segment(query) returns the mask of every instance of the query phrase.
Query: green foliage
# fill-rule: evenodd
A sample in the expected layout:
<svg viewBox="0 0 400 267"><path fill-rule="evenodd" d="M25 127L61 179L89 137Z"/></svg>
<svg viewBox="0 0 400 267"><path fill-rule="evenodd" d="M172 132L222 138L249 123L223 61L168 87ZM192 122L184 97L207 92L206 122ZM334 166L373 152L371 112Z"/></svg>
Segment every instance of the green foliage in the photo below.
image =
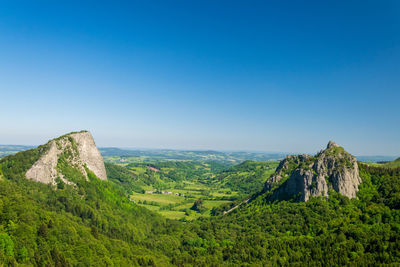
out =
<svg viewBox="0 0 400 267"><path fill-rule="evenodd" d="M191 208L191 210L196 211L200 213L202 213L206 211L206 207L204 205L203 200L199 199L197 200L196 200Z"/></svg>
<svg viewBox="0 0 400 267"><path fill-rule="evenodd" d="M57 188L60 189L64 189L65 187L65 183L60 179L62 178L58 177L56 178Z"/></svg>
<svg viewBox="0 0 400 267"><path fill-rule="evenodd" d="M251 161L246 161L242 163L229 169L224 171L215 178L218 182L216 182L220 184L224 187L230 188L231 190L240 192L243 195L249 195L257 192L262 190L264 183L275 170L279 163L275 161L257 162Z"/></svg>
<svg viewBox="0 0 400 267"><path fill-rule="evenodd" d="M68 177L68 180L75 183L83 185L86 181L85 177L79 169L71 165L70 161L73 156L73 152L69 149L65 149L65 153L64 151L59 157L59 159L57 165L57 170L61 173L66 177Z"/></svg>
<svg viewBox="0 0 400 267"><path fill-rule="evenodd" d="M379 163L373 163L368 165L371 165L379 168L392 169L400 168L400 158L395 159L397 160L387 162Z"/></svg>
<svg viewBox="0 0 400 267"><path fill-rule="evenodd" d="M28 169L37 161L42 154L46 152L48 148L48 144L32 149L21 152L19 152L14 155L10 155L0 159L0 167L3 176L9 179L25 179L25 174Z"/></svg>
<svg viewBox="0 0 400 267"><path fill-rule="evenodd" d="M369 203L369 202L373 201L378 203L382 203L389 207L393 209L400 209L400 168L392 168L372 167L365 164L360 164L360 173L364 178L364 182L360 188L360 198Z"/></svg>
<svg viewBox="0 0 400 267"><path fill-rule="evenodd" d="M145 183L141 182L135 174L124 167L109 163L105 163L107 178L114 183L119 185L128 194L132 193L130 192L135 192L142 193L143 190L142 187Z"/></svg>
<svg viewBox="0 0 400 267"><path fill-rule="evenodd" d="M335 156L345 153L347 153L344 149L343 147L339 146L333 146L329 148L328 147L325 151L324 149L324 153L328 155Z"/></svg>
<svg viewBox="0 0 400 267"><path fill-rule="evenodd" d="M56 190L55 187L38 183L25 179L17 179L23 176L29 166L17 161L21 156L16 155L0 160L0 166L5 172L5 179L0 182L0 262L7 264L24 263L28 265L43 266L75 266L80 264L84 266L104 266L108 265L127 266L134 266L141 262L152 262L158 265L165 265L169 262L164 254L149 248L146 240L157 234L163 234L167 229L165 219L137 206L129 201L121 186L110 181L101 181L92 172L87 169L88 182L80 172L76 172L63 156L59 162L58 167L67 179L76 182L77 186L66 186L61 190ZM33 153L30 151L25 155L30 158Z"/></svg>
<svg viewBox="0 0 400 267"><path fill-rule="evenodd" d="M139 175L113 165L107 165L107 172L112 176L107 182L99 179L87 168L88 181L83 174L73 171L66 153L59 162L58 167L68 180L76 182L76 186L65 185L63 189L23 179L25 172L41 153L40 149L1 159L0 165L4 178L0 183L0 262L7 266L173 266L300 266L304 265L319 266L336 266L359 265L363 266L394 265L400 262L400 171L392 168L377 168L360 164L360 174L363 180L356 199L350 199L332 191L328 200L321 198L311 198L306 204L286 201L269 202L264 193L260 194L249 203L243 205L226 215L217 207L213 209L214 216L207 218L203 217L190 222L169 220L131 202L127 196L128 191L134 189ZM199 165L183 165L176 169L166 165L151 165L160 172L143 169L141 175L153 175L154 180L167 179L175 181L168 171L177 170L174 175L185 174L207 181L205 171L200 173L190 169ZM228 172L233 178L233 172L263 173L262 164L248 162ZM192 209L185 207L181 213L196 214L205 206L208 200L196 200ZM197 189L205 193L211 186ZM231 208L239 203L227 203Z"/></svg>
<svg viewBox="0 0 400 267"><path fill-rule="evenodd" d="M154 150L124 150L117 148L100 148L100 151L106 161L114 163L154 163L171 161L172 162L191 162L206 163L213 162L219 165L226 167L237 165L246 160L259 161L268 161L281 159L285 155L278 153L263 153L241 152L229 152L207 151L167 150L169 149L163 150L158 149Z"/></svg>
<svg viewBox="0 0 400 267"><path fill-rule="evenodd" d="M6 256L14 256L14 244L12 240L8 234L6 233L0 233L0 250L2 250Z"/></svg>

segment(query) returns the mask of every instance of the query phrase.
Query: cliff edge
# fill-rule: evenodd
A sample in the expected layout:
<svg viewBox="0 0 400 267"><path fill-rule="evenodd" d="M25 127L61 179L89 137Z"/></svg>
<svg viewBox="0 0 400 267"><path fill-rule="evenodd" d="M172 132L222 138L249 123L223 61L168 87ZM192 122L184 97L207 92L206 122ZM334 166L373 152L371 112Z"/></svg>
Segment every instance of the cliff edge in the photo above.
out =
<svg viewBox="0 0 400 267"><path fill-rule="evenodd" d="M293 198L299 201L308 201L311 196L321 196L328 197L329 188L341 194L350 198L355 198L361 181L359 174L357 161L355 157L350 154L334 142L330 141L326 149L321 151L315 156L308 155L288 156L281 161L276 171L267 181L265 185L265 191L273 191L271 199L286 199Z"/></svg>
<svg viewBox="0 0 400 267"><path fill-rule="evenodd" d="M73 168L79 170L87 179L88 177L87 171L89 170L95 174L100 180L107 180L106 172L102 156L98 150L91 134L86 131L80 131L67 134L50 141L45 145L46 150L41 156L26 173L26 178L39 182L47 184L56 184L57 178L61 179L64 183L71 184L71 183L62 171L59 164L67 164Z"/></svg>

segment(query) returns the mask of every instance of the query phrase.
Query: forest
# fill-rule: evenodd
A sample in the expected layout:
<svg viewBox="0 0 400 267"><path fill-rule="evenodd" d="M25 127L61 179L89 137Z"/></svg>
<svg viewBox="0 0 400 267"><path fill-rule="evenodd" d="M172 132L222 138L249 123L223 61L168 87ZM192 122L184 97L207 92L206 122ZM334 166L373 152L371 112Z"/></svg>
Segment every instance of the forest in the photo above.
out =
<svg viewBox="0 0 400 267"><path fill-rule="evenodd" d="M308 202L280 201L271 202L264 194L255 194L253 200L228 214L215 210L207 216L199 216L192 220L179 220L169 219L132 201L131 196L143 176L131 171L130 167L107 164L108 180L103 182L88 170L89 182L81 174L68 166L63 166L65 172L77 184L76 188L66 184L59 186L46 185L25 179L24 173L40 155L42 148L36 148L0 159L0 261L6 266L224 266L261 266L265 265L280 266L284 265L301 266L306 262L310 265L371 265L400 263L400 168L383 165L359 164L362 183L356 199L350 199L333 191L329 195L329 200L319 197L311 198ZM254 187L244 188L234 180L240 177L250 181L258 181L256 188L262 185L264 178L262 170L270 171L265 163L246 162L240 165L225 169L216 169L214 183L230 176L227 183L231 189L252 194ZM157 175L163 181L180 181L179 175L199 163L162 163L151 167L159 169L174 167L178 174L175 179L167 173ZM204 207L204 201L194 199L188 208L194 213L199 213ZM133 165L133 169L144 165Z"/></svg>
<svg viewBox="0 0 400 267"><path fill-rule="evenodd" d="M0 267L123 267L140 266L217 267L400 266L400 0L376 1L164 1L53 1L11 0L0 3Z"/></svg>

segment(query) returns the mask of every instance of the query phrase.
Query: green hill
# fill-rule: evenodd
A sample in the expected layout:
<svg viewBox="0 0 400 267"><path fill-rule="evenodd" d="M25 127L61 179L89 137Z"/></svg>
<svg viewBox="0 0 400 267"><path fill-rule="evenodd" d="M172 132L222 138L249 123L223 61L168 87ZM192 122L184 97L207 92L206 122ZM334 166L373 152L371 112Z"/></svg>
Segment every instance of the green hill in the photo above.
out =
<svg viewBox="0 0 400 267"><path fill-rule="evenodd" d="M275 161L256 162L254 161L246 161L230 168L217 175L215 178L216 184L225 187L229 188L234 191L238 191L241 195L249 195L257 192L261 190L265 182L269 177L275 170L279 162Z"/></svg>
<svg viewBox="0 0 400 267"><path fill-rule="evenodd" d="M400 158L398 158L392 161L383 162L375 163L363 163L377 168L379 168L393 169L400 168Z"/></svg>
<svg viewBox="0 0 400 267"><path fill-rule="evenodd" d="M167 265L169 261L167 257L157 251L151 243L154 235L163 235L167 228L168 222L162 217L130 202L123 186L112 181L101 181L91 171L87 170L88 180L79 172L74 170L72 165L67 166L70 171L66 177L77 185L48 185L32 181L25 178L25 173L47 150L46 145L41 147L18 153L0 160L0 167L3 178L0 183L0 262L8 264L24 264L42 266L65 266L70 265L95 266L118 265L127 266L147 264Z"/></svg>
<svg viewBox="0 0 400 267"><path fill-rule="evenodd" d="M67 162L63 156L58 159L63 165L58 174L63 174L65 179L75 183L42 183L25 178L27 171L48 151L46 145L0 159L0 263L6 266L266 266L296 266L395 265L400 262L400 169L376 167L363 164L357 165L361 182L354 198L347 197L331 186L328 199L324 194L310 196L307 202L288 201L270 198L269 192L261 191L248 203L244 203L227 214L201 218L188 222L169 220L129 201L130 191L135 190L136 174L114 165L106 166L107 180L100 180L89 168L79 169L74 163L80 158L70 158ZM303 169L312 173L311 163L316 163L316 173L320 174L327 167L327 173L333 175L327 181L344 171L352 168L347 161L353 159L334 145L327 153L306 157L292 157L287 170ZM239 183L259 184L275 166L265 162L245 162L221 174L220 182L231 181L231 186L241 188ZM167 169L172 165L163 166L152 166ZM274 175L279 175L283 169L279 168ZM251 190L256 187L249 186L242 190ZM193 170L188 170L187 175L194 175ZM253 174L249 178L241 173ZM285 166L285 160L279 166Z"/></svg>
<svg viewBox="0 0 400 267"><path fill-rule="evenodd" d="M199 248L207 244L206 238L215 237L215 242L228 244L229 248L221 251L222 255L219 259L227 263L245 266L301 266L305 264L312 266L328 266L398 264L400 260L400 170L377 168L361 164L359 169L362 182L357 193L357 198L350 199L331 189L328 200L322 196L310 198L307 202L285 201L271 201L269 193L260 193L251 203L242 205L228 214L214 217L207 221L198 221L193 228L197 235L204 238L197 241ZM198 258L199 263L205 261L210 255ZM214 252L214 257L219 252Z"/></svg>
<svg viewBox="0 0 400 267"><path fill-rule="evenodd" d="M396 160L382 164L381 165L382 167L387 168L400 168L400 158L397 158Z"/></svg>

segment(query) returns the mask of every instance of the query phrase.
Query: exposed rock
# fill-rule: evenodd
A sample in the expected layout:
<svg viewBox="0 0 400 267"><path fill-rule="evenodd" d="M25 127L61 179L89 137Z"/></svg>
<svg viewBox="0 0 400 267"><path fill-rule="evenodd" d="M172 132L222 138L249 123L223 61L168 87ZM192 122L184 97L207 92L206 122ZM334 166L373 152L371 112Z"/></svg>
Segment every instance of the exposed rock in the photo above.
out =
<svg viewBox="0 0 400 267"><path fill-rule="evenodd" d="M286 158L281 161L277 168L275 172L268 180L266 184L266 186L267 186L269 190L274 185L289 177L291 173L299 164L308 162L314 158L310 155L304 154L302 155L290 155L286 156Z"/></svg>
<svg viewBox="0 0 400 267"><path fill-rule="evenodd" d="M358 165L355 157L348 153L339 145L329 147L318 155L318 160L314 165L314 169L318 175L322 178L326 177L331 184L334 190L350 198L355 198L358 187L362 181L359 175Z"/></svg>
<svg viewBox="0 0 400 267"><path fill-rule="evenodd" d="M332 140L328 142L327 149L334 147L341 147L333 141Z"/></svg>
<svg viewBox="0 0 400 267"><path fill-rule="evenodd" d="M99 179L103 180L107 180L106 172L103 159L99 151L96 146L92 136L89 132L83 132L79 133L74 133L70 135L75 141L78 145L78 149L80 158L84 164L86 164L87 168L91 170Z"/></svg>
<svg viewBox="0 0 400 267"><path fill-rule="evenodd" d="M47 150L31 168L27 171L26 176L29 179L48 184L56 184L56 180L58 176L64 183L73 184L58 170L57 166L62 155L64 160L67 160L70 165L77 169L87 178L87 175L85 167L92 171L99 179L106 180L107 178L104 163L101 155L96 146L90 133L86 131L84 131L77 133L71 133L49 141L46 146Z"/></svg>
<svg viewBox="0 0 400 267"><path fill-rule="evenodd" d="M29 179L48 184L55 184L55 180L58 175L56 168L58 161L58 157L61 152L57 147L55 141L50 141L48 151L27 171L26 176Z"/></svg>
<svg viewBox="0 0 400 267"><path fill-rule="evenodd" d="M280 164L274 174L267 181L265 187L266 191L275 190L272 195L272 199L278 199L295 198L299 201L308 201L311 196L321 196L328 197L328 190L332 189L350 198L356 197L356 193L361 182L358 170L358 166L355 157L348 153L341 147L332 141L330 141L326 149L322 151L314 157L309 155L291 156L286 157Z"/></svg>

